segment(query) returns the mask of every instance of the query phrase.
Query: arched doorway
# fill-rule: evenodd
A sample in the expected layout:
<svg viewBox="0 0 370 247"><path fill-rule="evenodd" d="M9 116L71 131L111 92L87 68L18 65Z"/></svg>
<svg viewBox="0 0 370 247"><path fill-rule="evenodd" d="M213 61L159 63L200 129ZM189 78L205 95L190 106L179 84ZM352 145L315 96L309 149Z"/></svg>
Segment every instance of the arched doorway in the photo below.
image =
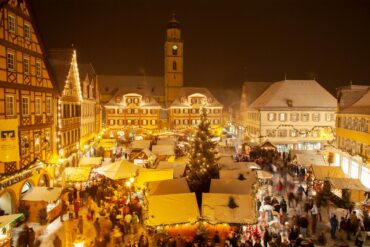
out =
<svg viewBox="0 0 370 247"><path fill-rule="evenodd" d="M48 175L46 174L42 174L39 179L38 186L42 186L49 187L50 185L50 180Z"/></svg>
<svg viewBox="0 0 370 247"><path fill-rule="evenodd" d="M5 214L11 214L15 212L15 195L13 191L9 190L4 190L0 195L0 209L4 211Z"/></svg>

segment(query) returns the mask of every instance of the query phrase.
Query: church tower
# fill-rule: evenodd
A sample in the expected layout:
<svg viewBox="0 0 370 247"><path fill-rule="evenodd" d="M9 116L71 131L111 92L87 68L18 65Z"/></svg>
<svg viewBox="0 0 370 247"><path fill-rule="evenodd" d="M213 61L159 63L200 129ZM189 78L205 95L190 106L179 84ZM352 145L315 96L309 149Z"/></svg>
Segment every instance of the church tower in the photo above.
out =
<svg viewBox="0 0 370 247"><path fill-rule="evenodd" d="M170 105L176 97L179 91L183 85L183 42L181 36L180 23L176 19L173 13L172 17L167 26L167 36L166 41L164 46L165 54L165 67L165 101L166 107Z"/></svg>

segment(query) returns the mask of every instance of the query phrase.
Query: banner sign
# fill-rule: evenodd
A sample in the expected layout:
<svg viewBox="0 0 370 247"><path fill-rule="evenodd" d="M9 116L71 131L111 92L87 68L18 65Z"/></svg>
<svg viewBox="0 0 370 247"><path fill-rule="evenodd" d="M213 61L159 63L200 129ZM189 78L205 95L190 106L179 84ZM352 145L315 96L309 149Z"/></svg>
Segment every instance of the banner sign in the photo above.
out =
<svg viewBox="0 0 370 247"><path fill-rule="evenodd" d="M19 155L18 132L18 120L16 119L0 119L0 161L3 162L8 162L19 161L20 159Z"/></svg>

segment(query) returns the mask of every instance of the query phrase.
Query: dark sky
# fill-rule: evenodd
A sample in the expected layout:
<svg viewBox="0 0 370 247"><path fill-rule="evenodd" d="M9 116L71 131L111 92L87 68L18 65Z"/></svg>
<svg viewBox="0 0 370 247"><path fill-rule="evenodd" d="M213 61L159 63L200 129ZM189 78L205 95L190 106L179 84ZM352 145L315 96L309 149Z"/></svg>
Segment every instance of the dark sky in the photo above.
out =
<svg viewBox="0 0 370 247"><path fill-rule="evenodd" d="M287 73L287 79L310 79L314 77L324 86L333 92L337 86L347 84L351 81L360 84L370 84L370 1L366 0L243 0L237 1L191 0L31 0L41 33L47 48L68 47L73 41L79 52L79 60L83 62L91 61L99 74L140 74L144 69L147 75L163 75L163 46L165 39L165 27L174 10L182 26L185 54L185 85L201 85L213 88L232 88L239 89L243 80L272 81L282 80Z"/></svg>

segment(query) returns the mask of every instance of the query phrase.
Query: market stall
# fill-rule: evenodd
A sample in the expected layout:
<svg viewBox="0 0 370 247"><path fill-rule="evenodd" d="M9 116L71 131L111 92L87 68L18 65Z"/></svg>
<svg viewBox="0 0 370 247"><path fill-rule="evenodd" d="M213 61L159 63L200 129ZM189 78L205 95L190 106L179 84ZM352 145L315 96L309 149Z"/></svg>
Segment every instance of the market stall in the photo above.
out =
<svg viewBox="0 0 370 247"><path fill-rule="evenodd" d="M143 149L133 149L130 154L129 156L129 160L135 164L144 167L150 167L155 162L157 158L155 154L150 151L149 149L145 148Z"/></svg>
<svg viewBox="0 0 370 247"><path fill-rule="evenodd" d="M180 178L184 176L184 173L186 165L185 163L173 162L164 161L160 161L158 164L157 169L173 169L174 171L174 178Z"/></svg>
<svg viewBox="0 0 370 247"><path fill-rule="evenodd" d="M229 224L233 223L240 224L244 224L248 225L257 223L257 215L255 203L254 198L252 194L232 194L210 193L203 193L202 198L202 216L204 220L212 224L222 224L226 223Z"/></svg>
<svg viewBox="0 0 370 247"><path fill-rule="evenodd" d="M181 179L174 179L158 181L148 182L146 192L150 195L160 195L173 194L186 193L190 193L190 191L185 177Z"/></svg>
<svg viewBox="0 0 370 247"><path fill-rule="evenodd" d="M67 167L64 169L63 176L64 183L84 182L88 181L91 173L91 167Z"/></svg>
<svg viewBox="0 0 370 247"><path fill-rule="evenodd" d="M150 149L151 141L152 140L134 140L131 144L131 148L134 149Z"/></svg>
<svg viewBox="0 0 370 247"><path fill-rule="evenodd" d="M140 167L126 160L121 160L116 162L105 165L96 169L95 168L95 172L109 178L113 180L125 179L128 178L135 177L137 173L137 171Z"/></svg>
<svg viewBox="0 0 370 247"><path fill-rule="evenodd" d="M175 155L175 149L173 145L153 145L152 148L152 153L153 153L158 156L171 156Z"/></svg>
<svg viewBox="0 0 370 247"><path fill-rule="evenodd" d="M8 215L0 216L0 246L3 247L9 247L13 245L11 245L12 235L12 231L13 227L17 225L20 221L24 220L24 215L22 214L12 214Z"/></svg>
<svg viewBox="0 0 370 247"><path fill-rule="evenodd" d="M342 167L336 167L322 166L312 165L311 168L310 168L316 180L324 180L328 178L344 178L346 177L344 173L341 168Z"/></svg>
<svg viewBox="0 0 370 247"><path fill-rule="evenodd" d="M330 180L332 187L332 192L343 199L344 196L349 196L350 201L356 203L364 202L365 198L364 193L369 190L363 185L359 179L347 178L332 178L328 179Z"/></svg>
<svg viewBox="0 0 370 247"><path fill-rule="evenodd" d="M210 189L210 193L232 194L249 194L253 193L253 185L255 181L249 180L228 179L211 179Z"/></svg>
<svg viewBox="0 0 370 247"><path fill-rule="evenodd" d="M148 182L158 181L167 180L173 179L174 174L174 170L172 169L148 169L140 168L138 172L138 175L136 179L136 185L140 187L141 186Z"/></svg>
<svg viewBox="0 0 370 247"><path fill-rule="evenodd" d="M102 157L92 157L88 158L86 157L82 157L79 161L79 167L97 167L101 165L102 163Z"/></svg>
<svg viewBox="0 0 370 247"><path fill-rule="evenodd" d="M114 153L115 153L115 150L117 143L115 139L101 139L97 146L103 148L104 150L103 158L112 158Z"/></svg>
<svg viewBox="0 0 370 247"><path fill-rule="evenodd" d="M221 170L220 169L219 174L220 179L234 179L250 181L253 183L257 182L257 173L256 171L242 170Z"/></svg>
<svg viewBox="0 0 370 247"><path fill-rule="evenodd" d="M151 195L147 197L148 205L148 216L144 224L151 227L168 225L183 224L192 224L198 221L200 216L196 199L195 193L182 193L178 194L156 195Z"/></svg>
<svg viewBox="0 0 370 247"><path fill-rule="evenodd" d="M268 141L265 142L260 146L261 148L262 149L274 151L277 151L277 147L270 142Z"/></svg>
<svg viewBox="0 0 370 247"><path fill-rule="evenodd" d="M61 209L59 199L61 195L62 189L61 187L38 187L34 186L24 194L21 199L29 208L29 215L28 222L37 222L41 224L45 224L48 222L50 222L59 216Z"/></svg>
<svg viewBox="0 0 370 247"><path fill-rule="evenodd" d="M327 165L325 160L324 156L320 154L304 153L297 153L294 158L293 161L294 164L301 165L305 167L308 167L312 165L325 166Z"/></svg>

